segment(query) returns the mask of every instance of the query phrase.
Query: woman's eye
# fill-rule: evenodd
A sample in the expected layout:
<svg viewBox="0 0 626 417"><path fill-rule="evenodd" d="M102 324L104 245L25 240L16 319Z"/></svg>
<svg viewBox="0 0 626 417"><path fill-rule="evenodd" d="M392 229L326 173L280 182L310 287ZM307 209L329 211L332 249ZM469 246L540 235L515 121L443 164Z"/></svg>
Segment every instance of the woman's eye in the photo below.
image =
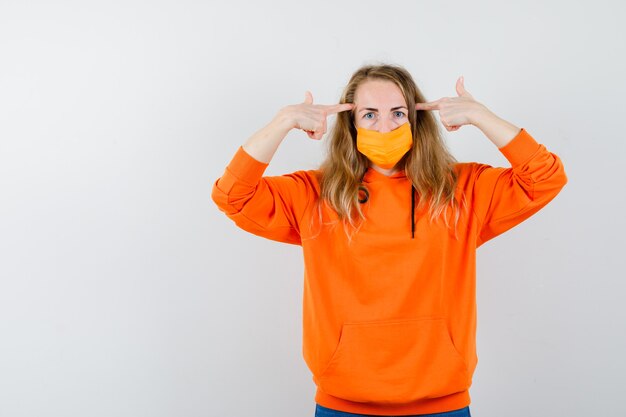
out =
<svg viewBox="0 0 626 417"><path fill-rule="evenodd" d="M364 113L363 118L366 119L370 120L374 118L374 113L370 112L365 114Z"/></svg>
<svg viewBox="0 0 626 417"><path fill-rule="evenodd" d="M397 118L401 118L405 116L404 112L400 111L398 111L394 112L394 113Z"/></svg>

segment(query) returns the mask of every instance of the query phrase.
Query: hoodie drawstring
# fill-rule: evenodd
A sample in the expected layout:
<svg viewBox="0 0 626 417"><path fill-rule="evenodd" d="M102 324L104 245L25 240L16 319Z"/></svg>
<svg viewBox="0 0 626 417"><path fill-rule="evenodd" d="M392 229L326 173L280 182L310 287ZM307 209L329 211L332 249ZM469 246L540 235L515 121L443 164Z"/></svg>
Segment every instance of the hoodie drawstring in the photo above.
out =
<svg viewBox="0 0 626 417"><path fill-rule="evenodd" d="M411 206L412 204L411 213L411 227L412 239L414 239L415 229L415 222L414 218L415 206L415 191L412 183L411 185Z"/></svg>

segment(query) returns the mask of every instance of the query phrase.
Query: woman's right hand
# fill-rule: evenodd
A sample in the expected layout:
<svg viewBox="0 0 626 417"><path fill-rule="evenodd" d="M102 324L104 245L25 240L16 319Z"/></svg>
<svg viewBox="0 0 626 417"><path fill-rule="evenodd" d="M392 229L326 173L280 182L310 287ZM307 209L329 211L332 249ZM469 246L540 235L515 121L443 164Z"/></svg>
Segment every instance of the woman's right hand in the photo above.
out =
<svg viewBox="0 0 626 417"><path fill-rule="evenodd" d="M309 138L319 140L323 137L327 129L327 117L337 113L350 110L355 106L351 103L328 105L313 104L313 96L308 90L305 94L305 99L303 103L287 106L281 109L278 116L286 120L290 128L296 128L306 132Z"/></svg>
<svg viewBox="0 0 626 417"><path fill-rule="evenodd" d="M327 126L326 118L330 115L349 110L355 106L351 103L328 105L313 104L313 97L307 90L304 103L287 106L281 109L270 123L255 133L242 145L244 150L255 159L264 163L270 162L278 147L289 131L294 128L304 130L310 138L320 140L326 132Z"/></svg>

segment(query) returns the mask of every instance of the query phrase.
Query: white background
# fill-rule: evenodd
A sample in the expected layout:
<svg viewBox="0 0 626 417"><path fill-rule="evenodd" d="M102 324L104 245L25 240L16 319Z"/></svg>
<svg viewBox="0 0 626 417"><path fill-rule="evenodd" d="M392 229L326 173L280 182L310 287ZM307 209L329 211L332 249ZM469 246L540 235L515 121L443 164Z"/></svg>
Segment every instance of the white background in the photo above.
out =
<svg viewBox="0 0 626 417"><path fill-rule="evenodd" d="M353 71L365 63L389 62L406 66L429 101L455 94L455 80L464 74L466 89L496 114L526 130L563 160L570 183L538 214L478 250L478 365L471 390L473 417L619 415L623 410L626 341L625 270L624 127L626 8L621 1L452 2L398 1L225 2L175 1L0 1L0 416L292 416L313 417L315 387L301 355L301 304L303 273L301 248L262 239L238 229L210 200L210 189L240 145L284 106L302 101L308 89L318 103L335 103ZM265 175L315 168L322 158L325 146L294 130L279 149ZM477 128L468 125L445 136L456 159L508 166L507 161Z"/></svg>

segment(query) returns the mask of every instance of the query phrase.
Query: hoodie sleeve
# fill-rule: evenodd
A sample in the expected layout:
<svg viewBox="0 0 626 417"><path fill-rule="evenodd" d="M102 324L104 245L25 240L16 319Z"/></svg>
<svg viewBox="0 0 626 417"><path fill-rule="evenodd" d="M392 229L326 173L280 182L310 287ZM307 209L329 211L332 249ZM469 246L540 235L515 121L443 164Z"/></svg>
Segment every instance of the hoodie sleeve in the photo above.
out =
<svg viewBox="0 0 626 417"><path fill-rule="evenodd" d="M506 145L499 149L511 164L511 168L496 168L483 164L475 164L473 175L472 201L475 214L479 221L480 229L477 241L478 246L519 224L541 209L557 195L568 181L560 158L546 149L544 145L538 143L524 128Z"/></svg>
<svg viewBox="0 0 626 417"><path fill-rule="evenodd" d="M307 171L298 171L290 174L262 177L264 172L269 164L256 160L240 146L223 174L213 185L211 197L219 209L235 222L238 227L256 235L281 242L301 245L300 232L300 221L308 204L312 201L314 193L314 185L310 175Z"/></svg>

